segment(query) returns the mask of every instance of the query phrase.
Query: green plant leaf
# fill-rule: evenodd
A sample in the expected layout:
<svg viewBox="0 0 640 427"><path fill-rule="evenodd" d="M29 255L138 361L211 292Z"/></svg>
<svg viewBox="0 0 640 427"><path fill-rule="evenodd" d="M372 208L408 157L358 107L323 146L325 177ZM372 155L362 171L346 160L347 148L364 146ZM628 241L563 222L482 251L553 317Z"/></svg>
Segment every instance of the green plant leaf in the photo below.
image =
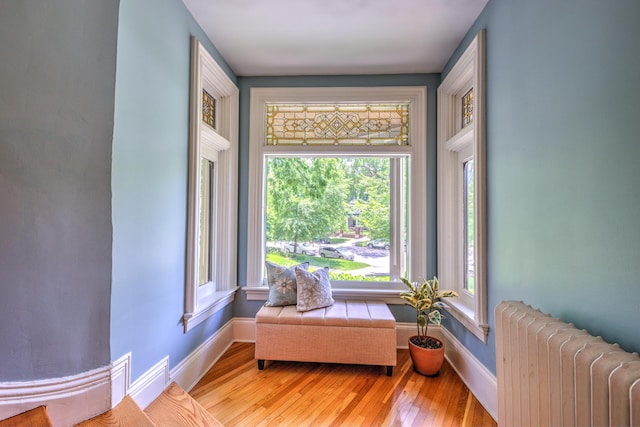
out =
<svg viewBox="0 0 640 427"><path fill-rule="evenodd" d="M403 277L402 276L401 280L406 286L412 290L414 289L414 288L411 282L407 279Z"/></svg>
<svg viewBox="0 0 640 427"><path fill-rule="evenodd" d="M437 294L437 298L456 297L458 297L458 293L452 290L444 290L446 291L442 291Z"/></svg>
<svg viewBox="0 0 640 427"><path fill-rule="evenodd" d="M428 317L430 322L436 325L440 325L442 320L442 317L440 311L436 310L434 310L430 312Z"/></svg>
<svg viewBox="0 0 640 427"><path fill-rule="evenodd" d="M401 298L410 306L416 310L418 330L418 335L426 335L428 324L432 323L439 326L444 316L440 313L439 309L447 307L440 298L454 297L458 296L457 292L450 290L440 291L438 278L434 276L434 278L430 280L421 279L421 282L411 282L405 278L401 278L402 282L407 286L409 290L400 294Z"/></svg>

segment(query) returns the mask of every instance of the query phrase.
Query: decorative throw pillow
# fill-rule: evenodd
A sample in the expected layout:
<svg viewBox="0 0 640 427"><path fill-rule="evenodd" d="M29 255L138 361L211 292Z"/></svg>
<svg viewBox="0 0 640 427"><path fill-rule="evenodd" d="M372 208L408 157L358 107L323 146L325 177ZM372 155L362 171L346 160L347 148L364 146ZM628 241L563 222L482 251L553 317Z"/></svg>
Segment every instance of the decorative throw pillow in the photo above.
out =
<svg viewBox="0 0 640 427"><path fill-rule="evenodd" d="M302 312L329 306L335 302L332 296L331 285L329 278L329 268L320 269L310 272L305 269L299 268L295 268L295 272L297 284L297 310Z"/></svg>
<svg viewBox="0 0 640 427"><path fill-rule="evenodd" d="M267 280L269 287L269 295L265 306L278 306L293 305L297 304L297 285L295 272L294 268L299 268L304 271L308 270L309 262L302 263L290 268L279 265L266 261L267 276Z"/></svg>

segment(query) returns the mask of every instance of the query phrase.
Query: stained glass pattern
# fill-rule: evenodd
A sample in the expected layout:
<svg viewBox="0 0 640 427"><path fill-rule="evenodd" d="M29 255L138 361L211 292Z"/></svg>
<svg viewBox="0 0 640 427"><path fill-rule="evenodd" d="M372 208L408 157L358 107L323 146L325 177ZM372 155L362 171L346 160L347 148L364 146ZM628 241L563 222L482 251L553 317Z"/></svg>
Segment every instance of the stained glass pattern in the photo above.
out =
<svg viewBox="0 0 640 427"><path fill-rule="evenodd" d="M409 104L268 104L266 108L266 145L408 145L409 126L408 122Z"/></svg>
<svg viewBox="0 0 640 427"><path fill-rule="evenodd" d="M202 99L202 121L210 126L215 129L216 128L215 115L216 99L211 95L203 88Z"/></svg>
<svg viewBox="0 0 640 427"><path fill-rule="evenodd" d="M473 122L473 87L462 97L462 126L463 128Z"/></svg>

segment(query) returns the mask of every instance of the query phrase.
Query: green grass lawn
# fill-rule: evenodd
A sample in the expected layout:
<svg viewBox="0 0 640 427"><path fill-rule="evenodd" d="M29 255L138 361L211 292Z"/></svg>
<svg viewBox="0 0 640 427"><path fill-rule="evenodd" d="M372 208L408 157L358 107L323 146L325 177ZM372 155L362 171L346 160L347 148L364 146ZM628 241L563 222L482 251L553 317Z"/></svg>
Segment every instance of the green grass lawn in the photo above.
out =
<svg viewBox="0 0 640 427"><path fill-rule="evenodd" d="M346 242L352 239L347 238L332 237L330 237L329 240L330 244L338 244Z"/></svg>
<svg viewBox="0 0 640 427"><path fill-rule="evenodd" d="M266 260L279 265L288 267L305 262L309 262L310 267L321 268L328 267L332 270L349 271L367 267L370 265L365 263L331 258L331 259L314 256L298 255L294 256L285 256L276 252L267 253Z"/></svg>

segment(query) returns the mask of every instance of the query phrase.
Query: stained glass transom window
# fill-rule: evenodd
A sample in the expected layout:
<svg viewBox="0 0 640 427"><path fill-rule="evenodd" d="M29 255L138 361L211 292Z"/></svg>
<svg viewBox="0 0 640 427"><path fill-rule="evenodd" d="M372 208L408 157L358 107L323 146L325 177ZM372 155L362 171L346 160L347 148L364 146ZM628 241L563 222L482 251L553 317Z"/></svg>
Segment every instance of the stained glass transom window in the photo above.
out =
<svg viewBox="0 0 640 427"><path fill-rule="evenodd" d="M473 87L462 97L462 126L463 128L473 122Z"/></svg>
<svg viewBox="0 0 640 427"><path fill-rule="evenodd" d="M266 145L408 145L409 126L408 122L409 110L409 103L400 104L266 104Z"/></svg>
<svg viewBox="0 0 640 427"><path fill-rule="evenodd" d="M205 90L203 88L202 99L202 121L210 126L215 129L216 125L215 118L215 113L216 99Z"/></svg>

